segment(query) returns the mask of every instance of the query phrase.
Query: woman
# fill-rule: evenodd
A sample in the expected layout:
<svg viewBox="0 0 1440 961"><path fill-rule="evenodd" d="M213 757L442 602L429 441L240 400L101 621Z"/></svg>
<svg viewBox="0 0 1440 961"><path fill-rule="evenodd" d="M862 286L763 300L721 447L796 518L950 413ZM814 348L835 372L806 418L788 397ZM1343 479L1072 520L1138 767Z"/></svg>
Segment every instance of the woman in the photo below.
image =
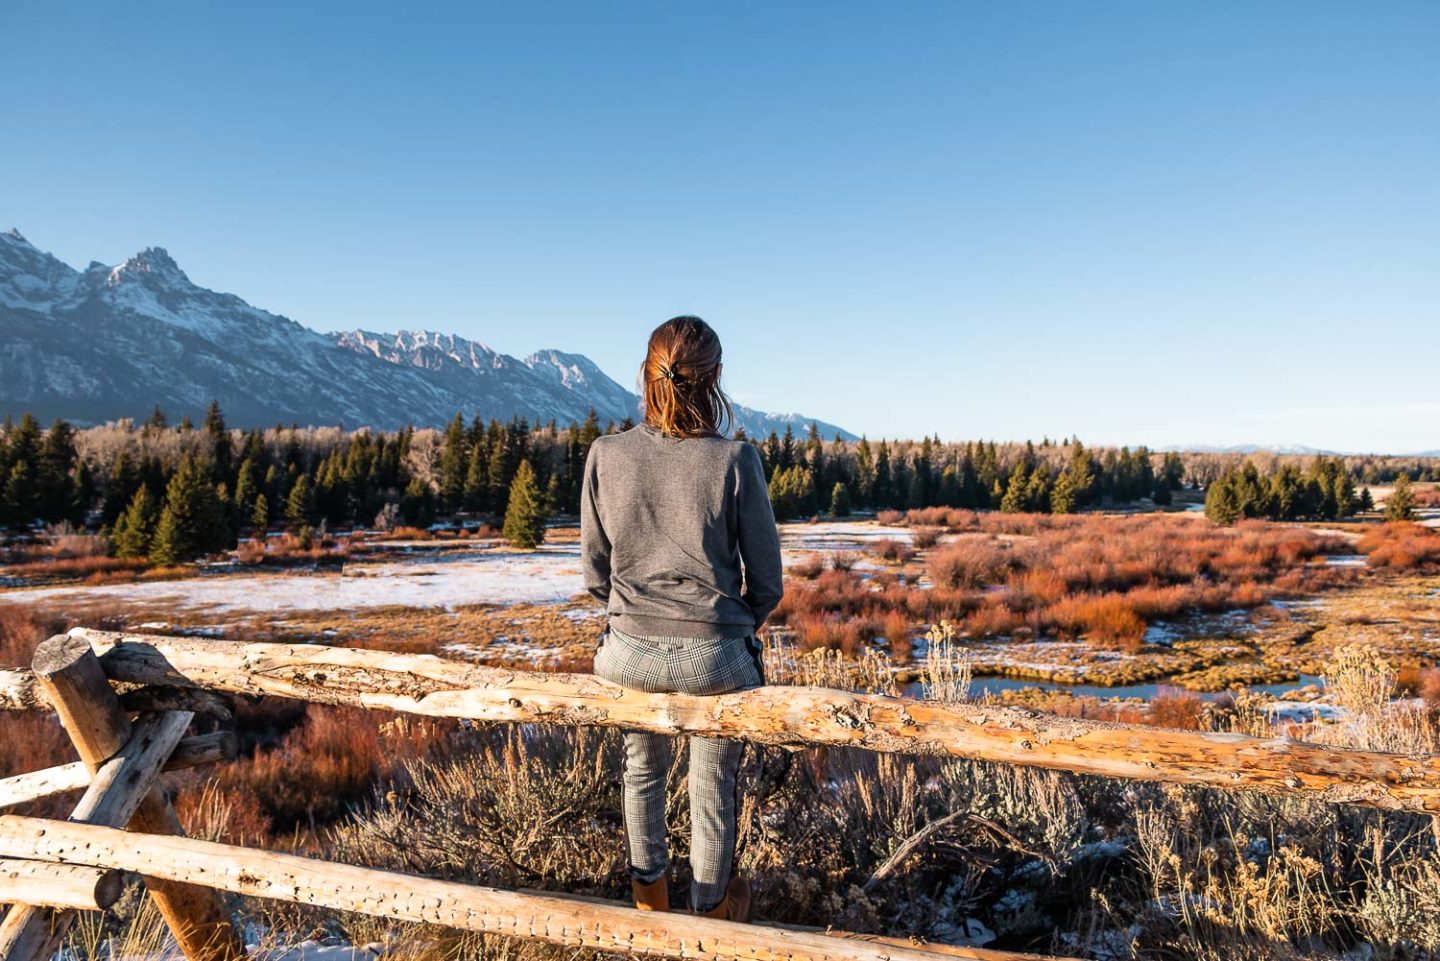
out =
<svg viewBox="0 0 1440 961"><path fill-rule="evenodd" d="M764 683L757 631L782 598L782 572L778 537L759 454L750 444L721 436L734 412L719 386L722 348L714 331L699 318L686 316L666 321L651 334L641 377L645 423L630 430L596 439L587 458L581 501L582 558L587 590L607 604L608 629L595 659L595 674L623 686L644 691L715 695ZM692 819L690 910L707 916L747 921L751 894L744 878L731 877L736 833L736 782L743 744L722 738L690 738L689 791ZM630 731L625 736L623 803L635 904L642 910L669 910L665 785L672 750L668 736Z"/></svg>

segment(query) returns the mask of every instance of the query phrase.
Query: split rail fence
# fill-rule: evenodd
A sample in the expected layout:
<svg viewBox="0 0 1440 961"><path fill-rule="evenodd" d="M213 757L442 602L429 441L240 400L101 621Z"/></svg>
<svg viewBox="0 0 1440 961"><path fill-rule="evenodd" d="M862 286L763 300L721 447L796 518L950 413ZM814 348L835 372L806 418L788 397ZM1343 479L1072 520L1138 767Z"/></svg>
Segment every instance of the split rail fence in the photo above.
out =
<svg viewBox="0 0 1440 961"><path fill-rule="evenodd" d="M105 910L119 897L123 871L139 874L188 961L239 961L245 950L219 895L220 891L620 954L720 961L935 961L942 958L1041 961L1040 956L777 925L745 925L682 914L643 913L617 901L462 884L186 838L159 780L162 772L233 757L235 740L227 733L185 737L195 711L212 708L217 694L252 694L478 721L613 727L677 735L722 736L771 745L852 747L886 752L960 757L1130 779L1297 795L1390 810L1440 815L1440 758L1340 749L1290 739L1176 731L1059 717L1011 707L951 704L808 687L764 687L710 698L625 690L591 675L551 674L471 665L430 656L308 645L257 644L77 629L41 644L29 671L0 671L0 710L55 710L81 762L0 780L0 809L84 787L69 821L0 815L0 902L13 905L0 925L0 961L49 961L79 910Z"/></svg>

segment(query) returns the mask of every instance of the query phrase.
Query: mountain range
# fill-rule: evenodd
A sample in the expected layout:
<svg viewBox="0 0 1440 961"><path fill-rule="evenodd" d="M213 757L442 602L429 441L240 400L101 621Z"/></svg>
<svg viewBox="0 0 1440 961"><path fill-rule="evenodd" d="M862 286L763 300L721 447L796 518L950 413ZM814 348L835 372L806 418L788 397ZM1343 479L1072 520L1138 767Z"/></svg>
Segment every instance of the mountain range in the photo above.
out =
<svg viewBox="0 0 1440 961"><path fill-rule="evenodd" d="M426 330L318 332L230 295L194 285L164 248L150 247L115 267L93 262L81 271L40 250L13 229L0 235L0 415L31 412L45 422L59 417L81 425L146 416L156 404L172 416L197 418L217 399L231 424L249 428L292 423L394 429L405 425L440 426L459 414L506 420L519 416L538 423L582 421L593 407L602 423L638 417L639 399L584 356L546 348L520 360L459 336ZM834 425L805 416L771 414L736 405L737 424L755 437L792 427L799 433L814 421L824 436L854 436Z"/></svg>

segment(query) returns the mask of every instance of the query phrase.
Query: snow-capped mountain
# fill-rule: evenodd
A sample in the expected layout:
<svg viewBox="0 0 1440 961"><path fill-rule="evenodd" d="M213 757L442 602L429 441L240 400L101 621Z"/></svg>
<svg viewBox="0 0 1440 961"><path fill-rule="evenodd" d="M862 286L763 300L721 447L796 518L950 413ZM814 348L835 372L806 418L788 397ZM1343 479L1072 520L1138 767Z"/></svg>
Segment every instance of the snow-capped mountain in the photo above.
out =
<svg viewBox="0 0 1440 961"><path fill-rule="evenodd" d="M545 349L522 361L460 337L418 330L385 334L359 330L325 335L227 294L196 286L163 248L150 247L116 267L93 263L80 272L30 244L17 230L0 234L0 415L32 412L43 420L63 418L82 424L146 415L156 403L171 415L198 418L215 398L235 426L265 426L280 423L367 425L389 430L406 424L439 426L458 413L505 419L518 415L539 422L582 420L593 405L602 422L637 416L638 399L583 356ZM752 434L784 429L789 421L746 410L740 421ZM821 422L827 438L837 429Z"/></svg>

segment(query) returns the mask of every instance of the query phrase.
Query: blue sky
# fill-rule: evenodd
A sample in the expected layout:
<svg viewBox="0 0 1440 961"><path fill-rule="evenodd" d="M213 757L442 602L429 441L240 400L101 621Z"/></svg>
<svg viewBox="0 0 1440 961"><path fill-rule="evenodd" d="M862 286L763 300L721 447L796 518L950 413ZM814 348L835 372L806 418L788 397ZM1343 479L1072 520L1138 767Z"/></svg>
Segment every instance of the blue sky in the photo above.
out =
<svg viewBox="0 0 1440 961"><path fill-rule="evenodd" d="M1020 438L1072 434L1097 443L1278 443L1398 451L1440 448L1440 5L1433 3L709 3L441 4L152 2L118 5L12 0L0 9L1 93L0 218L70 263L117 262L145 245L166 246L197 283L231 292L318 329L424 327L456 332L515 354L550 345L587 354L629 384L651 326L680 311L705 315L726 341L728 388L743 402L771 410L800 410L873 435Z"/></svg>

